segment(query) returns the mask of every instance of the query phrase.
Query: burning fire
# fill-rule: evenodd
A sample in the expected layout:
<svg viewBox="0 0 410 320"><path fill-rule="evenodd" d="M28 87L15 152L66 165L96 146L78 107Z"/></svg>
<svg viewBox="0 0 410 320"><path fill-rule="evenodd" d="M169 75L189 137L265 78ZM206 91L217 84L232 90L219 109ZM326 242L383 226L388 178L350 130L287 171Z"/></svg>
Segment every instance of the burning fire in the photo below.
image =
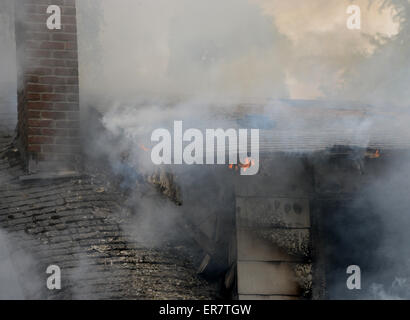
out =
<svg viewBox="0 0 410 320"><path fill-rule="evenodd" d="M139 144L138 147L144 151L146 152L150 151L150 149L146 147L142 144Z"/></svg>
<svg viewBox="0 0 410 320"><path fill-rule="evenodd" d="M246 158L244 163L239 163L238 165L230 164L229 165L229 169L236 169L234 170L238 171L240 167L241 168L246 172L248 168L249 168L254 165L255 165L255 161L253 159L247 158Z"/></svg>
<svg viewBox="0 0 410 320"><path fill-rule="evenodd" d="M380 151L381 150L377 149L373 152L366 152L366 157L370 158L371 159L375 159L380 158L381 154L380 155Z"/></svg>

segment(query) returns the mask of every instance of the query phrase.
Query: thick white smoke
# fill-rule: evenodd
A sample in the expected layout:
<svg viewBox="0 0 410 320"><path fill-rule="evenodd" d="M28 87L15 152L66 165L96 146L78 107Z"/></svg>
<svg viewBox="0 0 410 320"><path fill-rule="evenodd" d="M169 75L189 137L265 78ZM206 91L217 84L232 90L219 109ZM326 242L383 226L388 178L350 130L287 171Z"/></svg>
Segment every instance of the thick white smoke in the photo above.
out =
<svg viewBox="0 0 410 320"><path fill-rule="evenodd" d="M16 100L16 81L17 76L16 67L16 53L14 35L14 19L13 0L3 0L0 4L0 113L12 113L16 114L17 110L13 104Z"/></svg>
<svg viewBox="0 0 410 320"><path fill-rule="evenodd" d="M410 44L409 40L410 2L406 0L354 1L362 7L362 31L351 31L346 28L346 8L352 1L306 0L213 0L203 1L181 0L81 0L77 2L79 30L80 80L82 111L91 105L104 113L103 124L118 143L114 145L99 137L90 144L88 150L110 156L113 168L119 168L119 154L131 146L131 164L141 166L136 139L150 134L150 129L161 126L164 120L208 116L213 110L210 105L224 104L230 112L239 103L254 102L264 105L265 101L287 98L347 101L346 105L359 106L368 105L367 113L379 113L370 120L354 116L344 121L319 124L317 132L325 138L327 128L337 124L341 131L352 131L365 146L374 131L382 137L386 131L392 136L402 137L406 132L410 94L407 88L410 80ZM13 22L9 14L4 14L3 5L12 1L2 1L0 19L0 97L15 96L15 47L13 41ZM410 204L403 193L397 198L393 192L385 203L400 203L399 216L392 218L385 214L390 210L380 204L378 213L382 218L389 233L381 250L386 253L395 233L403 235L407 233L406 210ZM301 110L287 109L286 104L266 104L267 115L272 111L288 119L288 130L301 138L305 130L311 128L311 119L300 117ZM392 168L383 179L392 190L404 190L408 187ZM367 196L378 204L381 190L369 190ZM403 174L410 172L404 159L397 166ZM385 271L392 277L400 274L393 268ZM398 267L401 257L397 255L391 259ZM401 256L407 247L407 241L402 241ZM332 109L333 105L322 104L322 109ZM318 108L316 120L321 119L322 111ZM128 108L113 108L126 102ZM141 207L148 211L151 207L142 203ZM164 109L164 105L177 106Z"/></svg>

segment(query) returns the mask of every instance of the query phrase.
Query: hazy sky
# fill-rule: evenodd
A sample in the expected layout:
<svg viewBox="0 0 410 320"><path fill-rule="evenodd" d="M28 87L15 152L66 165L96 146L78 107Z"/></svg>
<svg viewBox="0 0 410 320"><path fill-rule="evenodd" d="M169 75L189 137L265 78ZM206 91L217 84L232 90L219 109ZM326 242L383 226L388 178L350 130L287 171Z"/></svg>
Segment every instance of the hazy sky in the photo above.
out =
<svg viewBox="0 0 410 320"><path fill-rule="evenodd" d="M1 0L0 9L0 99L7 100L11 99L16 93L16 54L13 25L14 17L10 13L10 9L12 6L12 0Z"/></svg>
<svg viewBox="0 0 410 320"><path fill-rule="evenodd" d="M89 97L108 98L116 100L132 100L136 97L150 99L160 97L192 97L196 99L238 100L242 101L272 98L298 98L305 99L327 97L345 85L344 73L364 64L363 58L372 56L375 46L373 41L377 35L390 37L398 32L399 24L393 19L394 13L390 7L380 9L380 1L374 0L370 6L368 0L209 0L205 1L179 0L78 0L81 88L84 101ZM4 13L0 18L0 55L0 81L2 90L14 91L15 75L15 48L10 30L4 26L10 25L10 18ZM347 6L353 3L362 8L362 28L359 32L346 29Z"/></svg>
<svg viewBox="0 0 410 320"><path fill-rule="evenodd" d="M328 76L337 85L337 78L345 68L355 63L355 56L359 53L372 54L374 49L369 37L378 34L389 36L397 34L399 26L393 19L394 13L391 8L380 9L380 0L369 6L369 0L358 0L354 1L344 0L290 0L286 1L276 0L253 0L262 6L265 13L274 17L278 30L292 42L292 57L287 68L287 83L289 87L291 97L298 98L312 98L324 96L319 87L329 80ZM347 29L346 24L347 17L346 10L350 4L360 5L362 16L362 27L360 31L354 31Z"/></svg>
<svg viewBox="0 0 410 320"><path fill-rule="evenodd" d="M398 33L399 25L393 18L394 13L390 7L380 9L380 1L374 1L370 6L368 0L343 0L219 0L195 1L189 0L100 0L100 4L103 11L103 21L99 38L102 49L95 53L102 65L93 69L86 60L82 61L83 83L88 91L97 94L102 90L113 97L152 96L200 96L206 98L250 100L269 98L300 98L304 99L324 97L326 92L344 84L341 76L346 69L354 67L363 57L372 55L374 48L373 39L378 34L389 37ZM353 31L346 28L347 15L346 10L351 3L361 6L362 13L362 29ZM86 29L91 6L83 9L80 4L80 31ZM97 81L91 75L97 75Z"/></svg>

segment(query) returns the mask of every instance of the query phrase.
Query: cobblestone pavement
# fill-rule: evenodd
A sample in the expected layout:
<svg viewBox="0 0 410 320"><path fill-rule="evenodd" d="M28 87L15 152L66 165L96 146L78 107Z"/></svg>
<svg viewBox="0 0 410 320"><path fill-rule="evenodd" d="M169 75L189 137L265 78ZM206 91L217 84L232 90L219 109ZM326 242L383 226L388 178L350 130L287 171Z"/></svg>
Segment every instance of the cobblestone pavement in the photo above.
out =
<svg viewBox="0 0 410 320"><path fill-rule="evenodd" d="M184 251L173 246L150 248L129 238L122 227L127 221L127 217L121 214L122 210L119 204L119 195L114 192L106 192L90 175L79 178L27 181L20 181L19 176L24 175L17 151L12 145L12 137L8 134L0 131L0 230L6 235L8 247L13 265L16 269L24 297L30 299L80 299L84 298L107 299L209 299L214 297L216 291L213 286L199 277ZM62 278L62 289L50 291L46 287L46 270L49 265L57 265L61 268Z"/></svg>

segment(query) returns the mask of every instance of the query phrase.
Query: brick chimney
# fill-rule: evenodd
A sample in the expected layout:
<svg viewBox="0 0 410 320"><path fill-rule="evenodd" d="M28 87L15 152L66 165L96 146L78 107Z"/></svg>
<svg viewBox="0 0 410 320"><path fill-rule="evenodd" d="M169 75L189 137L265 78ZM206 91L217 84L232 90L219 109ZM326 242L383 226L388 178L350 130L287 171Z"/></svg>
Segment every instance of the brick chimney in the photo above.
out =
<svg viewBox="0 0 410 320"><path fill-rule="evenodd" d="M79 88L77 42L76 11L75 0L15 0L16 22L16 36L18 75L18 142L20 151L26 163L26 167L29 174L39 173L43 174L71 172L77 170L80 158L80 147L79 130L80 126L79 111ZM58 6L61 10L61 29L54 29L50 30L47 26L47 19L52 15L46 11L50 5Z"/></svg>

